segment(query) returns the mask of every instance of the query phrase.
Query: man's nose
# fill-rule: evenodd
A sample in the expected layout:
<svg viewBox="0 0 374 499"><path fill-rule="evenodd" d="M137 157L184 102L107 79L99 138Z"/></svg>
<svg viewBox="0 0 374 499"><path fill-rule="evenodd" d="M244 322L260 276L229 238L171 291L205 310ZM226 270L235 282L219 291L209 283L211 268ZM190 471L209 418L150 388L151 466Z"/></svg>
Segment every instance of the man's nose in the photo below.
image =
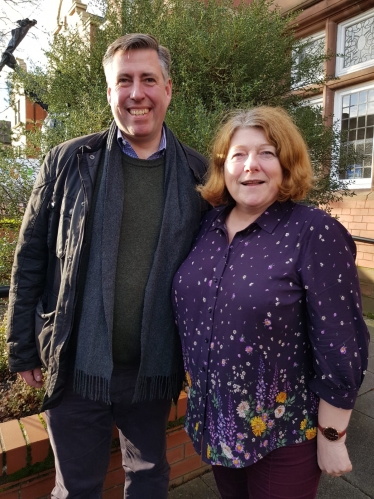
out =
<svg viewBox="0 0 374 499"><path fill-rule="evenodd" d="M144 96L143 88L142 87L141 82L137 81L134 81L132 87L131 91L130 98L137 101L141 100Z"/></svg>

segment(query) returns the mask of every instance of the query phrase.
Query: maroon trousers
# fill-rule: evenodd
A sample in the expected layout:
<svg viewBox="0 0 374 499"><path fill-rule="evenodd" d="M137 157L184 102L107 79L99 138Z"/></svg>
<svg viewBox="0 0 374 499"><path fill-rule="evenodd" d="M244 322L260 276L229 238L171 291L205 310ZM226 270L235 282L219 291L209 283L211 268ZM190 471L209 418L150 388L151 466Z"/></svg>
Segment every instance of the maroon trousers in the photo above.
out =
<svg viewBox="0 0 374 499"><path fill-rule="evenodd" d="M314 499L316 495L321 472L317 463L317 438L298 444L280 448L273 451L253 465L243 468L229 468L221 466L212 466L215 479L222 499Z"/></svg>

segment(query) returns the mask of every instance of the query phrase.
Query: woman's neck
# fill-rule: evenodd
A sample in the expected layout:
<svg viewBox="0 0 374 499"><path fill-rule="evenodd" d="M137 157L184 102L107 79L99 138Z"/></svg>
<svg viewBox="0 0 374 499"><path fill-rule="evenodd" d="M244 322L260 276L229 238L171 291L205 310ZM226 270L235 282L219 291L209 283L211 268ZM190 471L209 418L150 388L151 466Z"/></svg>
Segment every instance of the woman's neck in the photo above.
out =
<svg viewBox="0 0 374 499"><path fill-rule="evenodd" d="M229 244L230 244L236 233L242 231L255 221L262 214L256 212L250 213L239 210L235 205L228 215L225 222L228 233Z"/></svg>

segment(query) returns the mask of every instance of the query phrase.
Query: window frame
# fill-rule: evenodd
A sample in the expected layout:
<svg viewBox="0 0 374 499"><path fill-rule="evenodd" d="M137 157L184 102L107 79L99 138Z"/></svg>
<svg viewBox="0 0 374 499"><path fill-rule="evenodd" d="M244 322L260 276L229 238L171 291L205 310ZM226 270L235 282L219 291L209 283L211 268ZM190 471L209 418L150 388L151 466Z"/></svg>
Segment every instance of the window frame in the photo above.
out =
<svg viewBox="0 0 374 499"><path fill-rule="evenodd" d="M364 13L356 16L354 18L350 18L343 22L338 24L337 31L337 54L344 54L345 54L345 35L346 29L359 22L362 22L374 16L374 9L370 9ZM344 68L344 56L339 57L338 55L336 55L336 62L335 73L337 77L345 75L370 67L374 66L374 56L367 61Z"/></svg>
<svg viewBox="0 0 374 499"><path fill-rule="evenodd" d="M361 91L370 90L374 89L374 83L373 81L345 88L341 90L336 90L334 98L334 121L341 131L342 121L342 113L343 107L342 103L343 99L346 95L350 95ZM342 179L343 182L347 182L349 189L355 189L359 188L366 189L370 189L372 185L373 174L374 166L374 137L373 140L372 160L371 169L371 178L362 178Z"/></svg>

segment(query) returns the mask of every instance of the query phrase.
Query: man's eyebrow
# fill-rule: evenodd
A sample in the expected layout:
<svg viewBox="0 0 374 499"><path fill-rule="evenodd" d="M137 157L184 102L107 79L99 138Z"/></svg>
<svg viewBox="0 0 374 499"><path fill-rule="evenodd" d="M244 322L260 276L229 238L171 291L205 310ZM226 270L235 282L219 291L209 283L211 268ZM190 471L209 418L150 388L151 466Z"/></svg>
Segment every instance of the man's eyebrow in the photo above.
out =
<svg viewBox="0 0 374 499"><path fill-rule="evenodd" d="M141 73L140 77L142 78L147 77L152 77L156 78L157 77L156 73L152 72L143 72L145 73ZM117 79L122 77L133 78L133 76L135 75L124 72L122 72L117 74Z"/></svg>

